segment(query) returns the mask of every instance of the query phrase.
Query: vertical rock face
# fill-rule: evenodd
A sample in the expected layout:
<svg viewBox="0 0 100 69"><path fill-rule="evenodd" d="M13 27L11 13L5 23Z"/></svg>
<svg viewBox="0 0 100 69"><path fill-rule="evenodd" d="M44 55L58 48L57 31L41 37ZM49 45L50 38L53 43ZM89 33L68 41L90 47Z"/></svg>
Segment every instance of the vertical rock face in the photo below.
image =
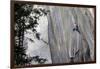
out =
<svg viewBox="0 0 100 69"><path fill-rule="evenodd" d="M36 38L32 33L31 31L27 31L31 34L26 34L26 37L31 38L34 40L34 43L31 42L26 40L24 42L26 41L28 43L24 43L24 46L28 45L27 54L31 56L39 55L39 56L47 59L48 61L45 63L48 64L54 63L52 64L59 63L67 63L80 62L84 62L93 61L94 59L94 17L91 13L93 12L90 12L90 8L86 8L72 7L67 7L51 6L39 5L34 5L34 7L39 8L45 8L45 9L50 11L47 16L43 16L38 20L39 24L36 29L41 35L40 40L36 39ZM32 62L32 64L36 64L34 63Z"/></svg>
<svg viewBox="0 0 100 69"><path fill-rule="evenodd" d="M94 59L94 21L93 17L90 12L89 9L90 8L85 8L69 7L64 7L50 6L49 8L50 12L48 16L48 33L50 50L51 50L52 63L63 63L76 62L80 62L93 61Z"/></svg>

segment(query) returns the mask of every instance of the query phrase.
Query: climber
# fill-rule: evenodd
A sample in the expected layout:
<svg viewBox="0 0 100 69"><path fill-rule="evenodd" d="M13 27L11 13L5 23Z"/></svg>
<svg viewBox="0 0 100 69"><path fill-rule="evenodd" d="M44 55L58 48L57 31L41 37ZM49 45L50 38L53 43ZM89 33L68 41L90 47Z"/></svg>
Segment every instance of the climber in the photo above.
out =
<svg viewBox="0 0 100 69"><path fill-rule="evenodd" d="M73 28L73 31L78 31L76 32L80 33L78 25L75 24L75 28Z"/></svg>

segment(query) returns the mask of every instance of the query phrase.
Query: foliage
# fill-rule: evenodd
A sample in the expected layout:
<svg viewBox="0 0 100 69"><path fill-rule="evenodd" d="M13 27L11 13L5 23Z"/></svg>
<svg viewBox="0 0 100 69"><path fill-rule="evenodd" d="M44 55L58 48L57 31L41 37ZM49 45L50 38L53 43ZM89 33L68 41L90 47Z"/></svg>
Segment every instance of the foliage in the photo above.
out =
<svg viewBox="0 0 100 69"><path fill-rule="evenodd" d="M33 10L33 6L35 5L31 4L23 4L25 3L21 4L16 3L15 5L14 3L14 15L15 19L14 17L15 23L15 31L14 29L15 35L15 44L14 48L15 46L14 50L15 64L18 65L24 65L29 63L33 60L34 60L39 63L43 63L48 60L42 58L42 59L36 56L30 57L29 58L26 54L26 50L27 48L23 46L24 34L26 31L27 30L29 29L33 31L36 35L37 39L40 39L40 33L39 35L35 28L37 27L38 24L39 26L38 20L39 20L41 16L46 16L48 11L44 9L40 8L34 8ZM33 15L34 13L34 16L31 16L31 13Z"/></svg>

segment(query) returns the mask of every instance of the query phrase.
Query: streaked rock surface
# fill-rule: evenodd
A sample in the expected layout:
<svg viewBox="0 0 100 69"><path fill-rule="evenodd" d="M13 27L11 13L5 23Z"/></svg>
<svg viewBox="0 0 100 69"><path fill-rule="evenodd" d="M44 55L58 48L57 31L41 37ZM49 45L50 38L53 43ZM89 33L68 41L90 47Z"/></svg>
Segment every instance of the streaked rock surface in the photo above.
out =
<svg viewBox="0 0 100 69"><path fill-rule="evenodd" d="M55 6L52 6L48 7L50 10L50 12L48 16L48 23L49 21L48 28L49 42L50 46L52 61L54 63L64 63L68 62L66 63L73 62L80 62L93 61L94 59L94 20L93 16L89 10L91 9L89 8L85 8L69 7L61 7Z"/></svg>
<svg viewBox="0 0 100 69"><path fill-rule="evenodd" d="M27 52L28 55L32 56L39 55L41 57L46 58L49 60L45 63L47 64L56 63L63 63L80 62L84 62L93 61L94 59L94 18L93 9L89 8L84 8L72 7L68 7L50 6L40 5L38 6L36 5L37 8L40 7L44 8L50 11L47 17L42 17L39 22L39 26L37 27L37 31L41 34L41 38L48 42L48 45L43 42L44 41L38 40L36 39L31 31L27 31L31 33L32 34L26 34L25 37L26 39L26 37L34 39L34 43L32 43L29 41L25 40L24 42L26 41L28 47ZM32 62L32 64L38 64L33 62Z"/></svg>

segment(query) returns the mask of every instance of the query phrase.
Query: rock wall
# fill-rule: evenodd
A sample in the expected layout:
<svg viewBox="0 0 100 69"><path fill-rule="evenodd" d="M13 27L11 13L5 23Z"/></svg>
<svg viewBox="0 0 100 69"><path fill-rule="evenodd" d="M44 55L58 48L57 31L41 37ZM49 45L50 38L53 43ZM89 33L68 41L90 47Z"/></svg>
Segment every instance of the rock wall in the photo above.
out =
<svg viewBox="0 0 100 69"><path fill-rule="evenodd" d="M64 63L68 62L66 63L73 62L82 62L91 61L89 60L93 61L94 59L94 20L93 16L90 12L89 9L91 8L85 8L69 7L64 7L52 6L48 6L50 7L46 7L50 10L48 17L48 33L50 50L51 50L52 63Z"/></svg>

